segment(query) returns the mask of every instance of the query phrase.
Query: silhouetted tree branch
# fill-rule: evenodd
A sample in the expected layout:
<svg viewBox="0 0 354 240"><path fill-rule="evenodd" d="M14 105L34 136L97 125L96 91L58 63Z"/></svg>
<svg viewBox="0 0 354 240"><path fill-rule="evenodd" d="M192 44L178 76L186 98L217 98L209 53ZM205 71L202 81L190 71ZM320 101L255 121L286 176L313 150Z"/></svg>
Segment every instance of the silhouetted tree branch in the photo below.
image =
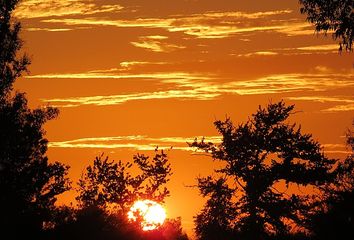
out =
<svg viewBox="0 0 354 240"><path fill-rule="evenodd" d="M266 239L273 235L280 236L288 236L292 226L303 227L304 214L310 206L306 196L294 193L290 195L285 192L277 191L274 185L280 183L287 185L292 184L317 188L334 179L335 175L331 171L336 161L325 157L319 143L312 139L312 135L301 133L301 128L285 122L294 109L294 105L286 106L283 101L275 104L270 104L265 108L259 107L258 111L246 122L235 126L230 119L213 123L223 138L221 144L215 144L196 141L189 145L205 151L211 153L214 159L221 161L226 165L215 172L226 176L228 181L210 177L198 179L200 190L203 196L208 196L208 201L204 208L196 218L196 233L200 239L215 239L206 231L202 231L208 223L205 219L223 219L221 226L225 229L231 229L243 239ZM217 206L222 213L209 211ZM231 189L229 184L234 184L240 188ZM220 191L225 193L219 195ZM204 192L210 188L209 192Z"/></svg>
<svg viewBox="0 0 354 240"><path fill-rule="evenodd" d="M345 160L338 163L338 166L335 170L336 177L334 181L324 186L323 190L323 194L317 202L317 208L313 211L309 212L308 220L308 224L312 234L312 239L316 240L327 239L354 239L354 160L354 135L352 130L349 130L347 134L347 144L351 151L351 152Z"/></svg>
<svg viewBox="0 0 354 240"><path fill-rule="evenodd" d="M108 157L103 158L103 155L96 157L92 166L88 166L78 183L79 186L78 191L79 194L77 198L82 207L95 206L106 208L113 204L119 207L120 211L126 212L130 207L134 201L140 198L154 200L159 202L163 202L164 198L168 196L169 192L167 188L163 187L169 180L171 174L171 168L166 155L162 150L160 154L157 150L155 156L151 161L148 156L141 154L134 155L134 164L129 162L124 163L121 161L116 162L109 161ZM131 171L134 165L141 172L133 176Z"/></svg>
<svg viewBox="0 0 354 240"><path fill-rule="evenodd" d="M333 39L339 39L339 48L341 52L343 48L347 51L351 51L353 42L354 34L354 13L353 9L354 5L354 0L300 0L300 4L302 5L301 10L300 8L301 13L307 14L307 20L315 25L315 30L318 32L322 32L327 33L328 31L333 32Z"/></svg>
<svg viewBox="0 0 354 240"><path fill-rule="evenodd" d="M0 1L0 140L0 218L1 234L9 239L23 239L23 237L37 239L41 238L44 226L49 225L52 220L52 213L55 208L56 197L70 188L70 183L67 177L68 167L58 162L50 163L46 155L48 140L44 138L45 132L43 128L44 124L58 115L58 109L50 107L33 109L28 108L26 94L12 91L14 82L26 71L30 61L26 55L20 56L18 52L22 46L22 42L18 35L22 26L11 17L18 1L14 0Z"/></svg>

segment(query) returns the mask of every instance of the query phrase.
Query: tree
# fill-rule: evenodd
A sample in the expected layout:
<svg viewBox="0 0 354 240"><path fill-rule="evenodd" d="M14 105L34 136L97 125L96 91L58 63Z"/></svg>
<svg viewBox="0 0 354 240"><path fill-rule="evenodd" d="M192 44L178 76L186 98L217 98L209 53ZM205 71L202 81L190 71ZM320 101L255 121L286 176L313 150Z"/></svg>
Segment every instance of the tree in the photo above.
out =
<svg viewBox="0 0 354 240"><path fill-rule="evenodd" d="M300 0L300 3L302 6L300 10L302 14L307 14L307 20L315 25L315 30L318 32L324 32L333 31L333 39L339 39L340 50L341 52L344 47L346 51L351 51L353 42L354 34L354 10L353 12L354 0Z"/></svg>
<svg viewBox="0 0 354 240"><path fill-rule="evenodd" d="M68 167L57 162L49 163L46 154L48 140L44 138L45 132L43 128L44 124L58 115L58 110L50 107L29 110L25 94L19 92L13 93L13 83L26 71L30 61L26 55L18 56L18 53L22 46L22 42L18 35L22 26L11 18L12 13L18 2L14 0L0 1L0 140L0 219L1 233L9 239L20 239L21 234L38 239L44 225L51 220L51 210L55 208L56 196L69 188L69 182L66 176Z"/></svg>
<svg viewBox="0 0 354 240"><path fill-rule="evenodd" d="M136 199L148 199L163 202L165 197L169 196L169 190L162 186L167 183L171 174L171 168L166 155L163 151L160 152L156 149L154 158L150 160L150 158L142 154L134 155L134 163L110 160L102 154L95 159L92 166L88 166L80 179L78 183L78 194L77 199L79 203L79 208L75 214L75 219L67 224L63 224L60 228L59 234L66 237L72 235L73 231L79 237L81 232L88 228L91 229L87 235L87 239L158 239L165 240L164 236L166 228L165 225L155 231L151 232L142 233L139 222L129 223L127 217L127 212ZM172 237L179 233L181 234L172 239L186 239L177 237L184 236L177 228L173 234L171 227L167 229Z"/></svg>
<svg viewBox="0 0 354 240"><path fill-rule="evenodd" d="M66 221L59 223L50 233L48 239L55 240L64 240L62 239L71 240L81 239L94 240L100 239L109 240L143 240L141 233L135 225L129 223L125 215L114 213L109 213L103 209L97 206L89 206L81 209L70 209L71 214L72 216Z"/></svg>
<svg viewBox="0 0 354 240"><path fill-rule="evenodd" d="M19 33L21 29L21 25L19 22L12 20L12 13L19 1L20 0L8 0L4 1L1 1L0 6L0 81L0 99L3 101L10 93L13 88L13 84L15 80L21 76L23 72L27 71L27 67L30 63L30 59L26 56L28 55L18 56L18 53L21 48L23 43L19 36Z"/></svg>
<svg viewBox="0 0 354 240"><path fill-rule="evenodd" d="M112 204L118 207L119 211L126 212L134 201L140 198L154 200L159 202L163 201L165 197L169 195L168 189L162 186L168 182L171 174L171 168L166 155L162 150L160 154L156 149L154 158L150 161L148 156L141 154L134 155L134 164L141 172L135 176L132 175L131 170L134 165L130 162L124 163L121 161L115 162L103 157L103 155L96 157L92 166L88 166L78 183L79 186L78 191L79 194L77 198L82 207L95 206L106 208Z"/></svg>
<svg viewBox="0 0 354 240"><path fill-rule="evenodd" d="M147 231L142 234L144 240L187 240L189 239L187 235L188 234L183 233L183 231L181 225L181 218L177 217L179 218L173 219L166 219L166 220L163 225L156 229L151 231Z"/></svg>
<svg viewBox="0 0 354 240"><path fill-rule="evenodd" d="M236 207L232 200L234 189L230 189L226 182L226 178L213 179L211 176L204 178L198 178L198 187L202 196L205 197L209 197L202 211L195 216L195 232L199 239L218 240L224 240L231 239L233 235L233 221L235 218Z"/></svg>
<svg viewBox="0 0 354 240"><path fill-rule="evenodd" d="M337 238L340 239L354 239L354 204L353 206L354 198L354 132L349 130L347 136L347 143L351 150L351 154L342 162L339 162L335 172L336 176L335 181L329 184L326 184L323 189L323 194L318 205L319 205L314 212L310 212L309 217L309 225L312 232L312 239L316 240Z"/></svg>
<svg viewBox="0 0 354 240"><path fill-rule="evenodd" d="M216 170L216 173L222 175L224 179L221 184L214 184L221 180L215 180L210 176L206 179L199 179L199 188L203 194L205 186L211 186L213 192L223 189L227 201L233 201L234 204L228 202L228 205L237 207L235 211L223 217L223 221L228 224L244 239L266 239L271 236L285 236L289 234L291 226L297 225L302 226L303 211L307 209L306 198L295 192L288 194L287 190L290 185L308 186L316 187L334 178L331 169L336 161L325 157L319 143L312 139L311 134L302 134L300 127L286 123L286 121L294 109L293 105L287 107L283 101L275 104L270 104L265 108L259 107L258 111L246 122L235 126L228 117L225 121L218 121L214 123L217 129L222 136L221 144L208 143L203 140L193 142L191 146L210 153L214 160L222 161L225 165L223 168ZM208 203L199 216L205 213L209 214L208 218L217 219L221 213L209 211ZM210 201L221 202L222 194L209 194ZM196 230L203 226L197 221ZM284 191L280 191L278 185L283 185ZM200 239L202 234L197 232ZM231 188L231 184L237 186ZM232 193L232 197L226 195ZM207 237L201 239L212 239ZM223 210L223 214L228 212Z"/></svg>

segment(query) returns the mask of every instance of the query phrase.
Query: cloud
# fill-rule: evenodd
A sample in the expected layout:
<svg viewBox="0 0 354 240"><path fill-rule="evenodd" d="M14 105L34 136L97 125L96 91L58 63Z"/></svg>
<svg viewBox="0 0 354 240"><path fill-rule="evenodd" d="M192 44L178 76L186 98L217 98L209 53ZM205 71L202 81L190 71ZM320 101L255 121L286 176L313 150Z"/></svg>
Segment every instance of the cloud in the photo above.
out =
<svg viewBox="0 0 354 240"><path fill-rule="evenodd" d="M95 1L89 0L52 0L48 1L38 0L28 0L24 1L21 1L15 12L15 16L19 18L37 18L54 17L58 17L72 15L90 15L100 13L115 12L119 11L124 8L119 5L104 5L98 6Z"/></svg>
<svg viewBox="0 0 354 240"><path fill-rule="evenodd" d="M157 36L148 36L146 37L140 37L140 42L131 42L132 45L136 47L143 48L155 52L163 52L168 53L174 51L178 49L183 49L186 47L178 45L169 43L162 42L160 39L166 39L164 38L157 38Z"/></svg>
<svg viewBox="0 0 354 240"><path fill-rule="evenodd" d="M198 100L212 100L225 95L252 95L275 94L294 92L321 92L341 88L354 88L353 74L335 73L325 73L303 74L298 73L286 74L278 74L266 76L260 78L247 80L239 80L225 79L211 74L205 73L172 72L158 73L134 74L125 74L119 73L117 69L110 69L108 70L97 70L84 73L66 74L49 74L30 76L30 78L49 78L58 79L62 78L73 79L86 79L90 78L95 79L153 79L169 87L164 90L162 84L159 91L143 92L136 92L121 94L63 98L43 99L41 100L58 107L77 107L83 105L93 105L100 106L122 104L130 101L145 100L180 99L181 100L191 99ZM311 100L322 101L327 100L323 97L301 97L292 97L291 100ZM344 108L338 108L337 111L341 109L344 111ZM334 109L330 109L327 111L334 111Z"/></svg>
<svg viewBox="0 0 354 240"><path fill-rule="evenodd" d="M169 72L153 73L131 74L119 73L119 69L113 68L114 69L102 70L95 70L87 72L81 73L69 73L59 74L61 73L53 74L44 74L28 76L25 78L42 79L149 79L164 80L168 79L173 80L173 79L178 80L209 80L213 78L213 75L209 74L194 73L182 72Z"/></svg>
<svg viewBox="0 0 354 240"><path fill-rule="evenodd" d="M322 144L322 146L324 149L326 153L341 154L350 154L353 152L349 151L349 150L346 145L342 144L335 144L329 143L327 144Z"/></svg>
<svg viewBox="0 0 354 240"><path fill-rule="evenodd" d="M310 51L331 51L338 52L338 48L339 48L337 44L328 44L326 45L314 45L310 46L302 47L295 48L299 50Z"/></svg>
<svg viewBox="0 0 354 240"><path fill-rule="evenodd" d="M323 96L301 96L297 97L288 97L287 99L291 100L304 101L311 101L324 103L327 102L333 102L350 103L354 103L354 98L343 97Z"/></svg>
<svg viewBox="0 0 354 240"><path fill-rule="evenodd" d="M240 22L228 23L226 24L222 22L212 23L205 22L205 23L198 22L196 18L194 23L186 20L189 18L183 18L179 19L173 18L164 18L166 19L153 18L126 20L111 20L95 18L86 18L82 19L57 19L41 20L45 23L60 23L71 26L77 25L92 26L111 26L125 28L161 28L171 32L183 32L184 34L204 39L221 38L225 38L235 34L265 31L270 31L282 33L289 35L291 34L304 35L310 34L302 29L311 26L306 23L283 23L276 25L267 25L259 26L258 24L254 26L243 26L238 23Z"/></svg>
<svg viewBox="0 0 354 240"><path fill-rule="evenodd" d="M294 36L311 35L315 34L315 30L314 32L313 27L310 23L304 22L304 20L298 19L298 20L286 22L283 23L283 27L277 30L277 32L282 33L288 36Z"/></svg>
<svg viewBox="0 0 354 240"><path fill-rule="evenodd" d="M291 13L291 10L278 10L276 11L270 11L249 13L245 12L210 12L188 15L174 15L163 18L153 18L111 19L94 17L86 18L47 19L40 21L44 23L59 23L72 26L74 25L95 26L111 26L123 28L155 28L164 29L169 32L182 32L187 35L203 39L212 39L225 38L237 34L268 31L282 33L289 36L314 34L310 24L305 22L301 19L292 19L288 21L272 20L271 18L275 16L285 16ZM150 45L154 45L154 42L139 42L145 46ZM270 21L264 21L260 25L258 19L266 19ZM161 38L152 38L149 40L161 40ZM155 45L149 49L159 49Z"/></svg>
<svg viewBox="0 0 354 240"><path fill-rule="evenodd" d="M145 19L140 18L132 20L113 20L97 18L77 18L55 19L51 19L43 20L40 22L49 23L62 23L66 25L70 25L74 26L77 25L100 26L107 26L136 28L140 27L145 28L161 28L168 29L171 25L174 19L170 19L148 18L143 18Z"/></svg>
<svg viewBox="0 0 354 240"><path fill-rule="evenodd" d="M56 32L65 32L75 30L72 28L27 28L24 30L29 31L41 31Z"/></svg>
<svg viewBox="0 0 354 240"><path fill-rule="evenodd" d="M259 51L250 53L242 54L238 54L237 56L241 57L245 57L260 56L274 56L279 54L279 53L272 51Z"/></svg>
<svg viewBox="0 0 354 240"><path fill-rule="evenodd" d="M320 65L315 67L315 71L325 73L333 72L332 71L329 67L325 66L322 66Z"/></svg>
<svg viewBox="0 0 354 240"><path fill-rule="evenodd" d="M342 103L339 105L321 110L321 112L325 112L330 113L335 112L339 112L354 111L354 99L353 97L349 97L323 96L303 96L299 97L288 97L289 100L304 101L310 101L324 103Z"/></svg>
<svg viewBox="0 0 354 240"><path fill-rule="evenodd" d="M144 135L130 135L126 136L119 136L99 137L81 138L63 141L53 141L49 142L49 148L77 148L86 149L90 148L101 149L132 149L140 151L152 151L156 149L157 146L160 149L172 149L184 151L195 151L196 149L188 146L187 143L192 143L196 139L200 140L204 138L204 142L220 143L222 140L222 136L199 136L183 137L179 136L171 137L151 137ZM347 154L351 152L348 150L346 145L342 144L333 144L329 143L322 145L326 153L340 153Z"/></svg>
<svg viewBox="0 0 354 240"><path fill-rule="evenodd" d="M233 18L240 19L258 19L265 18L271 16L288 14L292 13L292 10L287 9L285 10L280 10L261 12L248 13L246 12L209 12L202 14L196 14L192 15L191 19L209 18L210 19L224 19L230 18L235 19Z"/></svg>
<svg viewBox="0 0 354 240"><path fill-rule="evenodd" d="M190 90L172 90L164 91L148 92L127 94L100 96L76 97L66 98L40 99L45 102L48 102L57 107L76 107L84 105L92 105L101 106L116 105L124 103L135 100L146 100L169 99L184 99L207 100L213 99L221 94L215 93L201 92L197 89Z"/></svg>
<svg viewBox="0 0 354 240"><path fill-rule="evenodd" d="M354 111L354 103L350 104L344 105L339 105L329 108L323 110L321 111L331 113L335 112L339 112Z"/></svg>
<svg viewBox="0 0 354 240"><path fill-rule="evenodd" d="M49 147L54 148L88 148L111 149L132 149L144 151L149 150L155 150L157 146L161 149L173 149L187 151L194 151L195 149L187 146L187 142L193 142L195 138L201 139L202 137L199 136L195 137L165 137L157 138L140 135L132 135L130 136L99 137L82 138L64 141L53 141L49 143ZM207 136L204 141L212 142L216 143L221 141L221 136Z"/></svg>
<svg viewBox="0 0 354 240"><path fill-rule="evenodd" d="M306 55L313 54L334 53L338 53L338 45L336 44L326 44L322 45L315 45L299 47L283 48L273 48L269 50L258 51L246 53L238 54L229 54L231 55L235 55L239 57L245 57L264 56L285 55ZM316 66L314 70L317 72L328 73L333 71L329 68L325 66Z"/></svg>
<svg viewBox="0 0 354 240"><path fill-rule="evenodd" d="M125 61L118 64L123 68L125 69L123 70L128 70L135 66L150 65L164 65L169 63L167 62L155 62L139 61Z"/></svg>

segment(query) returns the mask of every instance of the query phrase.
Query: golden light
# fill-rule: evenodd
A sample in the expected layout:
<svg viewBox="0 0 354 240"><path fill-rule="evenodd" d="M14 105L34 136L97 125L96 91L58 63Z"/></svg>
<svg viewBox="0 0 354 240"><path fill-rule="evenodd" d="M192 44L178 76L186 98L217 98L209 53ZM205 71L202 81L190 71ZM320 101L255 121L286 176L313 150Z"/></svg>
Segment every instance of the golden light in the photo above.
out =
<svg viewBox="0 0 354 240"><path fill-rule="evenodd" d="M137 200L133 205L128 213L128 219L132 221L137 221L137 220L141 221L140 224L142 228L142 230L146 231L153 230L157 228L163 224L166 218L166 212L164 208L158 203L150 200Z"/></svg>

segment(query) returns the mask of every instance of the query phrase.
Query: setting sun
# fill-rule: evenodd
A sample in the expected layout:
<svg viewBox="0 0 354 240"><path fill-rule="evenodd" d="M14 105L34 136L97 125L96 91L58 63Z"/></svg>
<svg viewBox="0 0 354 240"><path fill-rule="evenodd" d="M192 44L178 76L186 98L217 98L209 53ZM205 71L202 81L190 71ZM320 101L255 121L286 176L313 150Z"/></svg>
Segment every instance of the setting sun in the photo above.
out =
<svg viewBox="0 0 354 240"><path fill-rule="evenodd" d="M160 204L150 200L137 200L133 205L128 213L128 218L132 221L137 221L139 217L140 219L141 217L141 223L142 230L146 231L153 230L157 228L164 223L166 216L166 212L165 210Z"/></svg>

